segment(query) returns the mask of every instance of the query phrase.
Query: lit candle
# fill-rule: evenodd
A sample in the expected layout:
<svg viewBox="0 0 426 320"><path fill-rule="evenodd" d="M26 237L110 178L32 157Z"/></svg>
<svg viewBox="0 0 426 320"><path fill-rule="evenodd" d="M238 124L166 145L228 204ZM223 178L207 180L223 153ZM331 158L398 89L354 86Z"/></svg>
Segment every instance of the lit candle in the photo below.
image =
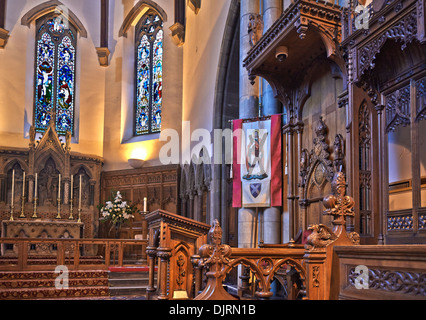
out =
<svg viewBox="0 0 426 320"><path fill-rule="evenodd" d="M58 190L58 199L62 198L61 197L61 174L59 174Z"/></svg>
<svg viewBox="0 0 426 320"><path fill-rule="evenodd" d="M34 196L36 200L37 198L37 172L35 175L35 196Z"/></svg>
<svg viewBox="0 0 426 320"><path fill-rule="evenodd" d="M25 197L25 182L26 174L24 170L23 174L23 178L22 193L22 197Z"/></svg>
<svg viewBox="0 0 426 320"><path fill-rule="evenodd" d="M13 170L12 173L12 188L11 201L12 206L14 202L14 186L15 174L15 170Z"/></svg>
<svg viewBox="0 0 426 320"><path fill-rule="evenodd" d="M81 199L82 183L82 177L80 174L79 189L79 209L81 209Z"/></svg>
<svg viewBox="0 0 426 320"><path fill-rule="evenodd" d="M143 210L146 214L147 211L147 199L148 198L144 197L144 201Z"/></svg>

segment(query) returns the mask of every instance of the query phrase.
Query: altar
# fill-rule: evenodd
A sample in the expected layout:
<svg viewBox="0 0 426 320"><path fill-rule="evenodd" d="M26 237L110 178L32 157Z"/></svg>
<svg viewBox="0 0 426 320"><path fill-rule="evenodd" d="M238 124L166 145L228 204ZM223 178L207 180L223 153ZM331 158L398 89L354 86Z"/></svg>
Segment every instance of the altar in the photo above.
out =
<svg viewBox="0 0 426 320"><path fill-rule="evenodd" d="M58 220L46 220L39 219L35 220L13 220L15 221L6 220L2 221L2 232L1 236L5 238L30 238L35 239L39 238L44 239L79 239L83 237L83 223L74 221Z"/></svg>
<svg viewBox="0 0 426 320"><path fill-rule="evenodd" d="M55 128L55 123L51 120L45 132L41 134L36 134L35 127L31 127L29 137L29 148L8 150L0 147L0 205L1 237L12 238L16 237L36 239L40 238L55 239L59 238L86 239L96 238L99 226L99 212L97 208L100 197L100 183L103 159L95 156L71 152L71 133L67 131L66 135L58 135Z"/></svg>
<svg viewBox="0 0 426 320"><path fill-rule="evenodd" d="M79 239L83 238L84 230L84 224L80 222L61 220L44 220L40 219L32 220L21 219L19 220L2 220L1 236L4 238L19 238L42 239ZM43 246L36 244L29 248L29 255L48 255L53 253L56 249L53 245ZM12 255L16 254L16 249L13 245L3 244L1 250L3 255Z"/></svg>

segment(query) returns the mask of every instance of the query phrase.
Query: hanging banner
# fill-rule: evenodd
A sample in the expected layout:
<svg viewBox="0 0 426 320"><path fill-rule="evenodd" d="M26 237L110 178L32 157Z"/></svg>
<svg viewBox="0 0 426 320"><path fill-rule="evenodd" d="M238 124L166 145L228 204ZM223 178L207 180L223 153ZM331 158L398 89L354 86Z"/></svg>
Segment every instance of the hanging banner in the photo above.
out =
<svg viewBox="0 0 426 320"><path fill-rule="evenodd" d="M233 192L233 207L242 207L246 208L280 206L282 205L282 165L281 154L282 150L281 139L281 116L272 116L271 119L252 122L243 122L239 120L234 121L234 150L233 183L234 187Z"/></svg>

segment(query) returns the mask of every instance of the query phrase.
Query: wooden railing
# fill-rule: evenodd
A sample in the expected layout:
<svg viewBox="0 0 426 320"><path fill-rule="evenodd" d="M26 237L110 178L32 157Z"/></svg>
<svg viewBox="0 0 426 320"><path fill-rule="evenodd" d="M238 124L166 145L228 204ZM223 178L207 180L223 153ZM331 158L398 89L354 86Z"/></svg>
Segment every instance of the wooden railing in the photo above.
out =
<svg viewBox="0 0 426 320"><path fill-rule="evenodd" d="M240 270L241 276L240 275L241 282L238 288L238 295L241 299L246 294L258 299L267 299L272 297L271 284L281 270L285 273L291 269L297 272L299 276L300 284L297 289L298 293L292 296L303 299L306 296L306 271L303 260L305 253L303 246L297 245L290 246L286 245L278 246L274 248L257 248L253 249L243 248L232 248L226 245L221 245L221 239L222 229L216 220L210 232L210 240L212 244L203 246L200 250L200 255L192 257L195 271L195 290L198 295L195 300L235 300L236 297L230 294L223 288L222 284L227 275L235 268L242 266ZM207 267L208 271L206 274L207 279L205 289L200 293L202 286L202 269ZM286 292L289 293L294 283L289 281ZM287 294L288 299L293 295Z"/></svg>
<svg viewBox="0 0 426 320"><path fill-rule="evenodd" d="M245 268L240 273L241 284L238 291L238 296L242 297L243 291L250 288L255 298L268 299L272 297L271 284L283 267L297 272L299 283L297 288L298 294L288 294L288 298L296 298L314 300L327 300L337 296L339 274L333 249L337 246L351 246L359 244L359 236L356 232L346 233L346 216L354 216L353 210L354 202L352 198L346 195L346 181L343 173L337 172L334 177L332 184L333 193L322 200L325 207L324 214L333 216L334 230L330 229L324 225L314 225L309 228L312 232L303 248L292 243L286 245L268 246L257 249L232 248L225 244L221 244L222 230L217 219L214 223L208 235L210 243L202 246L199 250L199 255L192 256L195 272L195 289L197 294L203 285L203 269L207 270L204 290L195 297L196 300L234 300L238 297L227 292L223 286L225 278L231 270L241 265ZM293 287L292 282L289 287Z"/></svg>
<svg viewBox="0 0 426 320"><path fill-rule="evenodd" d="M34 271L41 270L48 271L53 270L59 265L64 265L73 270L106 270L111 266L121 267L126 266L139 266L143 263L146 264L146 254L147 240L126 240L104 239L40 239L18 238L0 238L1 253L0 260L0 271Z"/></svg>

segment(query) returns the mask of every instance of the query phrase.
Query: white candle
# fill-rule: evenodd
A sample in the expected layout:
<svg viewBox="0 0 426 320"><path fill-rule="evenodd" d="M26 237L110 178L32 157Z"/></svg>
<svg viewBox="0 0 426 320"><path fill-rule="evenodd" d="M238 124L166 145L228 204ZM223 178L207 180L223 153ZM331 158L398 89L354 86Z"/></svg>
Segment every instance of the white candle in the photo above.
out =
<svg viewBox="0 0 426 320"><path fill-rule="evenodd" d="M148 198L144 197L144 201L143 210L145 212L147 212L147 199Z"/></svg>
<svg viewBox="0 0 426 320"><path fill-rule="evenodd" d="M22 197L25 197L25 182L26 174L24 170L23 174L23 178L22 193Z"/></svg>
<svg viewBox="0 0 426 320"><path fill-rule="evenodd" d="M12 175L12 188L11 201L12 206L14 202L14 186L15 174L15 170L13 170Z"/></svg>
<svg viewBox="0 0 426 320"><path fill-rule="evenodd" d="M73 198L73 175L71 175L71 185L70 190L71 188L71 201Z"/></svg>
<svg viewBox="0 0 426 320"><path fill-rule="evenodd" d="M62 198L61 197L61 174L59 174L58 190L58 199Z"/></svg>
<svg viewBox="0 0 426 320"><path fill-rule="evenodd" d="M37 199L37 172L35 175L35 199Z"/></svg>
<svg viewBox="0 0 426 320"><path fill-rule="evenodd" d="M81 191L82 187L82 177L80 174L79 189L79 209L81 209L81 193L82 189Z"/></svg>

